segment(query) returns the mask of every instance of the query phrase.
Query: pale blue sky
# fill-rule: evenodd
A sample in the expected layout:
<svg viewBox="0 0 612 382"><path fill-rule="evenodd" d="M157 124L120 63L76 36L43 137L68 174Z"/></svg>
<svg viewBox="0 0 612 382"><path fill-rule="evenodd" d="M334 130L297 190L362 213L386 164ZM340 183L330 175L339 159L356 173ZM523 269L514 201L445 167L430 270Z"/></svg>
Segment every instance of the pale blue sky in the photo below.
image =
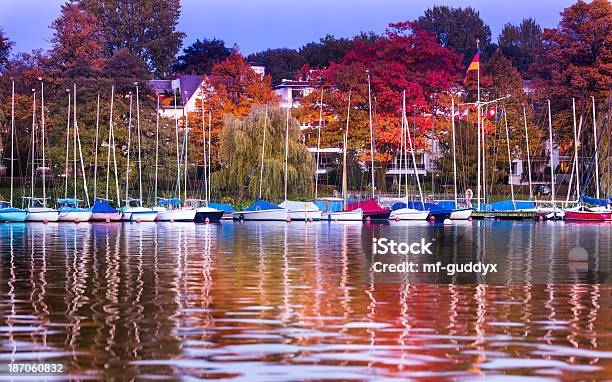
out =
<svg viewBox="0 0 612 382"><path fill-rule="evenodd" d="M433 1L429 0L312 0L308 1L288 0L182 0L182 13L178 29L187 34L184 46L188 45L198 38L221 38L230 46L237 44L242 52L246 54L266 49L283 47L298 48L308 42L317 40L328 33L340 37L350 37L362 31L383 32L388 23L416 19L426 9L439 3L459 7L471 6L480 11L481 16L492 29L494 42L506 22L518 23L524 18L532 17L544 27L555 27L560 19L559 13L574 0L462 0ZM48 26L59 14L63 0L0 0L0 26L16 44L15 52L29 51L35 48L47 48L52 33Z"/></svg>

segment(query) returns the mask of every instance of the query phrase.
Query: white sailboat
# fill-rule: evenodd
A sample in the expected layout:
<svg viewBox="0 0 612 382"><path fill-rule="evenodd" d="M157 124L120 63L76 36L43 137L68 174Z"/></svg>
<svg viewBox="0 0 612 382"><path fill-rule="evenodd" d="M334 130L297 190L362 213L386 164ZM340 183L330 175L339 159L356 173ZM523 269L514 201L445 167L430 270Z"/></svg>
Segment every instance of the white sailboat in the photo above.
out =
<svg viewBox="0 0 612 382"><path fill-rule="evenodd" d="M15 83L12 79L11 112L11 149L10 164L11 168L10 183L10 198L8 202L0 201L0 222L23 222L27 217L27 211L13 207L14 183L14 171L15 163L14 154L15 132L15 114L14 110L15 100Z"/></svg>
<svg viewBox="0 0 612 382"><path fill-rule="evenodd" d="M46 183L45 140L44 109L44 85L41 80L41 138L42 166L40 167L42 174L42 184L43 198L34 197L35 175L35 149L36 137L35 133L36 129L36 95L33 88L33 102L32 125L32 160L31 183L31 196L23 198L28 200L28 204L26 221L33 222L56 222L59 218L59 212L55 209L47 207L47 200L49 199L46 195Z"/></svg>
<svg viewBox="0 0 612 382"><path fill-rule="evenodd" d="M155 176L155 188L154 186L155 197L160 200L159 204L152 209L157 212L156 221L165 222L169 222L194 221L196 213L196 209L192 207L183 207L180 198L158 198L158 161L159 131L159 111L160 99L158 95L157 100L156 138ZM180 183L180 166L177 169L177 182ZM187 139L187 134L188 124L185 127L185 142ZM186 146L185 149L185 161L187 164L187 159ZM185 196L186 194L186 187L185 189Z"/></svg>
<svg viewBox="0 0 612 382"><path fill-rule="evenodd" d="M131 135L132 113L132 95L130 92L130 107L128 127L128 144L127 157L126 180L126 205L122 208L123 216L123 220L139 222L153 222L157 217L158 213L151 208L143 207L143 201L142 178L141 141L141 136L139 112L139 93L138 84L135 82L136 88L137 127L138 143L138 158L139 180L139 199L129 198L129 165L130 153ZM132 206L131 202L138 203L138 206Z"/></svg>
<svg viewBox="0 0 612 382"><path fill-rule="evenodd" d="M260 173L260 199L247 208L241 211L232 212L232 219L237 220L273 221L287 221L288 217L288 210L286 209L261 199L264 161L268 111L266 104L264 118L264 124L262 144L261 166Z"/></svg>
<svg viewBox="0 0 612 382"><path fill-rule="evenodd" d="M77 142L80 155L80 161L83 180L83 185L87 203L89 203L89 199L87 193L87 187L82 154L78 129L76 104L76 84L74 84L73 105L73 165L72 169L74 177L74 198L67 198L69 153L70 139L70 111L68 114L68 120L66 134L66 169L65 173L66 179L65 197L58 200L59 218L58 220L64 222L84 222L89 221L92 215L92 210L78 207L80 201L77 197L77 182L78 178L77 161Z"/></svg>
<svg viewBox="0 0 612 382"><path fill-rule="evenodd" d="M427 210L420 210L408 207L408 142L407 140L410 136L407 130L407 120L405 116L406 111L405 94L405 90L403 93L401 131L401 143L400 156L403 156L403 160L405 176L405 189L404 202L406 207L396 209L392 211L389 217L389 220L426 220L429 216L430 212ZM413 163L415 176L417 176L416 162L413 157ZM400 168L402 162L400 157ZM400 188L401 186L401 176L400 178ZM421 191L421 201L423 197ZM420 182L419 184L419 192L420 190Z"/></svg>
<svg viewBox="0 0 612 382"><path fill-rule="evenodd" d="M321 211L314 203L310 202L291 201L287 199L288 189L288 161L289 139L289 128L290 108L287 109L286 126L285 149L285 188L284 186L285 197L284 201L278 206L287 210L289 220L308 221L317 221L321 219ZM262 182L260 181L260 187Z"/></svg>
<svg viewBox="0 0 612 382"><path fill-rule="evenodd" d="M343 139L343 169L342 182L343 208L346 208L347 204L347 190L348 184L347 171L347 146L350 117L351 99L351 90L349 90L348 98L347 117L345 132ZM341 210L343 211L327 211L322 213L321 220L334 221L363 221L363 211L360 207L351 211Z"/></svg>
<svg viewBox="0 0 612 382"><path fill-rule="evenodd" d="M117 205L120 203L120 195L118 181L116 156L116 152L114 138L113 112L114 100L114 84L111 88L111 97L109 123L109 129L107 141L107 155L106 178L106 193L104 198L98 197L96 188L94 188L94 205L92 208L92 214L91 221L103 221L112 222L119 221L123 218L123 213L111 205L112 201L109 195L110 166L111 150L112 149ZM97 166L98 146L96 143L95 156L94 185L96 187L97 177ZM98 101L98 112L96 122L96 142L98 141L99 104Z"/></svg>

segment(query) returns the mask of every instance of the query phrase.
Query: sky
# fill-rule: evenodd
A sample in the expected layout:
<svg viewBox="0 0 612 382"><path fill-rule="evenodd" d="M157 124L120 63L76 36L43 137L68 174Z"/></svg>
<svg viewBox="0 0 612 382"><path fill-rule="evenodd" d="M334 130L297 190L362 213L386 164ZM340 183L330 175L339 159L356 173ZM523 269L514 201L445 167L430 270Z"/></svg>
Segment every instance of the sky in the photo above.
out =
<svg viewBox="0 0 612 382"><path fill-rule="evenodd" d="M555 27L560 19L559 13L575 0L452 0L438 1L416 0L248 0L181 0L182 8L178 29L187 34L183 46L188 46L198 38L216 38L224 40L227 46L237 45L244 55L270 48L298 48L311 41L317 41L327 33L339 37L351 37L362 31L371 31L382 33L390 22L413 20L419 17L426 9L436 5L448 5L456 7L471 6L479 11L482 19L491 27L493 42L507 22L518 24L522 19L531 17L544 27ZM0 27L11 40L15 42L14 53L31 51L36 48L48 48L52 32L49 26L54 19L58 17L63 0L0 0Z"/></svg>

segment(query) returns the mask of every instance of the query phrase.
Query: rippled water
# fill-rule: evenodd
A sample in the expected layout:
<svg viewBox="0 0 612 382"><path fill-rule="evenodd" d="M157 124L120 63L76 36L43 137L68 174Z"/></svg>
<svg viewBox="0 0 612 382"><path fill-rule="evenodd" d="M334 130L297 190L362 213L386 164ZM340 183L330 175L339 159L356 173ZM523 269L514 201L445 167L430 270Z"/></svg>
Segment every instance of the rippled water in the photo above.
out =
<svg viewBox="0 0 612 382"><path fill-rule="evenodd" d="M612 288L608 281L612 260L612 224L594 224L474 222L449 227L420 224L371 225L314 223L227 223L217 225L169 224L0 224L0 346L0 362L64 361L72 377L104 380L217 378L249 381L324 380L468 380L485 377L503 379L604 379L612 377ZM384 275L371 273L371 238L384 236L405 240L429 239L435 242L435 257L447 262L477 259L499 263L498 273L488 278L461 276ZM568 251L579 244L589 252L589 262L577 265L568 261Z"/></svg>

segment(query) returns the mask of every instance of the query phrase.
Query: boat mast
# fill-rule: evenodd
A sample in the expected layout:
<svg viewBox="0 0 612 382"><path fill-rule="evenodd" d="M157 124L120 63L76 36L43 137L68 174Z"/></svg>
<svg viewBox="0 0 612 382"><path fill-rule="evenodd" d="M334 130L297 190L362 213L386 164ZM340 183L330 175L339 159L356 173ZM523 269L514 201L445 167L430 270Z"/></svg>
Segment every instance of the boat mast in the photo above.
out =
<svg viewBox="0 0 612 382"><path fill-rule="evenodd" d="M405 188L405 195L406 203L408 203L408 151L407 134L408 134L407 130L408 122L406 116L406 114L405 89L403 95L402 121L403 131L402 130L404 146L403 147L403 151L404 161L403 160L405 176L404 178Z"/></svg>
<svg viewBox="0 0 612 382"><path fill-rule="evenodd" d="M33 202L34 194L34 184L35 176L34 178L35 170L34 168L35 164L35 153L36 155L35 148L35 116L36 96L35 89L32 89L33 97L32 120L32 155L31 178L31 195L28 206L31 207Z"/></svg>
<svg viewBox="0 0 612 382"><path fill-rule="evenodd" d="M402 170L404 151L404 120L403 115L405 112L405 104L402 109L401 125L400 132L400 138L399 161L398 165L399 167L398 190L398 198L402 197L401 196L402 176ZM407 173L405 175L407 178ZM407 198L406 201L407 203Z"/></svg>
<svg viewBox="0 0 612 382"><path fill-rule="evenodd" d="M154 195L154 201L153 199L154 204L157 204L158 192L158 170L159 148L159 123L160 101L160 97L161 96L157 95L157 99L156 120L156 133L155 156L155 172Z"/></svg>
<svg viewBox="0 0 612 382"><path fill-rule="evenodd" d="M529 189L530 199L533 200L533 193L532 178L531 165L530 156L529 137L527 124L526 111L525 107L523 107L524 115L524 126L526 141L527 157L528 173ZM551 154L552 156L552 152L551 150Z"/></svg>
<svg viewBox="0 0 612 382"><path fill-rule="evenodd" d="M131 137L132 114L132 110L133 100L132 92L130 90L129 95L129 106L128 129L128 142L127 153L126 176L126 193L125 191L126 199L126 205L129 205L129 177L130 159Z"/></svg>
<svg viewBox="0 0 612 382"><path fill-rule="evenodd" d="M107 153L106 179L106 188L105 199L108 200L109 196L109 189L110 167L110 157L111 149L112 127L112 111L113 101L114 85L111 91L111 106L109 122L108 140Z"/></svg>
<svg viewBox="0 0 612 382"><path fill-rule="evenodd" d="M413 163L414 173L420 196L422 205L424 208L424 199L420 181L417 170L415 153L415 149L413 145L412 139L410 135L408 122L406 120L406 134L408 139L408 143L410 147L410 150ZM416 124L414 125L415 133L416 135ZM405 104L405 91L404 93L404 106ZM405 114L404 113L404 118L406 118Z"/></svg>
<svg viewBox="0 0 612 382"><path fill-rule="evenodd" d="M504 115L505 127L506 140L507 146L507 150L509 166L509 181L511 189L511 194L513 209L516 209L514 189L512 179L512 162L510 146L508 126L507 115L505 108L502 111Z"/></svg>
<svg viewBox="0 0 612 382"><path fill-rule="evenodd" d="M455 121L454 97L451 97L451 118L452 134L453 156L453 170L454 190L454 194L455 208L458 208L458 201L457 178L457 174L456 151L456 144Z"/></svg>
<svg viewBox="0 0 612 382"><path fill-rule="evenodd" d="M481 166L482 168L481 159L481 123L480 88L480 65L478 65L477 72L477 138L478 142L477 149L478 154L477 165L477 210L480 211L481 195ZM477 49L479 49L479 39L476 40L477 45Z"/></svg>
<svg viewBox="0 0 612 382"><path fill-rule="evenodd" d="M175 87L174 92L174 103L175 125L175 133L176 149L177 171L177 196L180 200L181 190L180 177L181 167L179 149L178 121L177 98L177 91Z"/></svg>
<svg viewBox="0 0 612 382"><path fill-rule="evenodd" d="M41 141L42 147L42 175L43 203L43 207L47 207L46 188L46 177L45 154L45 122L44 113L45 115L44 108L44 84L41 77L41 123L42 133L41 137L42 143Z"/></svg>
<svg viewBox="0 0 612 382"><path fill-rule="evenodd" d="M202 91L201 101L202 113L201 111L202 121L202 134L203 152L204 166L203 165L204 174L205 199L206 206L208 202L208 175L207 166L206 133L206 129L204 103L204 95Z"/></svg>
<svg viewBox="0 0 612 382"><path fill-rule="evenodd" d="M136 81L136 104L137 120L138 156L139 181L139 203L141 208L143 205L143 199L142 178L142 172L141 149L141 136L139 108L139 91L138 84Z"/></svg>
<svg viewBox="0 0 612 382"><path fill-rule="evenodd" d="M285 169L284 190L284 200L287 201L288 183L288 156L289 134L289 126L290 108L287 109L286 120L286 127L285 148Z"/></svg>
<svg viewBox="0 0 612 382"><path fill-rule="evenodd" d="M99 126L100 104L100 95L98 92L97 97L96 120L96 124L95 145L94 150L95 154L94 163L94 179L93 188L94 204L97 197L97 181L98 159L98 154L99 132Z"/></svg>
<svg viewBox="0 0 612 382"><path fill-rule="evenodd" d="M346 208L347 202L347 155L348 133L350 117L351 95L352 91L353 90L349 89L348 97L347 118L346 126L345 131L343 142L343 167L342 186L343 208Z"/></svg>
<svg viewBox="0 0 612 382"><path fill-rule="evenodd" d="M211 153L212 148L211 147L211 142L212 136L211 132L212 120L212 114L210 110L209 109L209 114L208 135L208 181L209 179L208 186L208 194L210 199L212 196L212 188L211 183L212 185L211 172L212 166L211 162L212 158ZM208 206L208 199L206 202L206 206Z"/></svg>
<svg viewBox="0 0 612 382"><path fill-rule="evenodd" d="M74 188L73 186L74 192L74 199L76 204L77 198L77 159L76 140L77 142L76 135L76 126L77 122L76 109L76 83L73 83L73 168Z"/></svg>
<svg viewBox="0 0 612 382"><path fill-rule="evenodd" d="M11 156L10 160L11 170L10 196L10 206L13 207L14 183L14 145L15 135L14 131L15 121L15 84L14 79L11 79L12 83L11 111Z"/></svg>
<svg viewBox="0 0 612 382"><path fill-rule="evenodd" d="M267 117L267 109L268 107L266 103L265 108L264 122L263 135L262 145L261 158L260 174L259 191L259 199L263 198L262 197L262 191L263 175L264 165L265 145L266 139Z"/></svg>
<svg viewBox="0 0 612 382"><path fill-rule="evenodd" d="M80 136L78 128L78 124L75 118L74 128L76 140L78 147L79 156L83 182L83 188L88 208L90 204L88 192L86 176L83 157L81 141L80 140ZM75 86L75 101L76 99L76 84ZM76 118L76 104L75 106L75 116Z"/></svg>
<svg viewBox="0 0 612 382"><path fill-rule="evenodd" d="M599 170L598 145L597 137L596 124L596 114L595 103L595 99L592 95L592 97L593 125L594 144L595 152L594 158L595 162L595 167L596 189L596 198L599 199L600 197Z"/></svg>
<svg viewBox="0 0 612 382"><path fill-rule="evenodd" d="M576 194L577 200L580 196L580 182L578 156L578 136L576 122L576 117L575 98L572 98L573 114L573 119L574 141L574 162L576 178Z"/></svg>
<svg viewBox="0 0 612 382"><path fill-rule="evenodd" d="M185 100L188 92L184 91L185 98L182 98L183 102L183 114L185 118L184 146L184 181L183 200L186 200L187 196L188 170L188 130L189 132L188 123L188 112L186 112L186 104Z"/></svg>
<svg viewBox="0 0 612 382"><path fill-rule="evenodd" d="M65 89L68 93L67 125L66 134L66 143L65 166L65 189L64 198L67 199L68 195L68 189L69 167L69 145L70 131L71 109L71 94L69 89Z"/></svg>
<svg viewBox="0 0 612 382"><path fill-rule="evenodd" d="M553 150L554 144L553 146L552 123L551 109L550 100L547 100L548 108L549 132L550 154L550 160L551 182L551 194L552 192L551 199L553 208L553 212L555 208L555 182L554 169Z"/></svg>
<svg viewBox="0 0 612 382"><path fill-rule="evenodd" d="M372 120L372 113L371 90L371 82L370 73L369 69L366 70L368 83L368 95L369 117L370 143L371 151L371 176L372 198L376 197L375 196L375 178L374 159L375 155L374 150L374 138Z"/></svg>
<svg viewBox="0 0 612 382"><path fill-rule="evenodd" d="M320 151L321 129L322 121L323 99L323 86L321 86L321 91L319 109L319 121L317 139L317 151L316 160L315 183L315 199L319 198L318 197L318 175L320 159Z"/></svg>

